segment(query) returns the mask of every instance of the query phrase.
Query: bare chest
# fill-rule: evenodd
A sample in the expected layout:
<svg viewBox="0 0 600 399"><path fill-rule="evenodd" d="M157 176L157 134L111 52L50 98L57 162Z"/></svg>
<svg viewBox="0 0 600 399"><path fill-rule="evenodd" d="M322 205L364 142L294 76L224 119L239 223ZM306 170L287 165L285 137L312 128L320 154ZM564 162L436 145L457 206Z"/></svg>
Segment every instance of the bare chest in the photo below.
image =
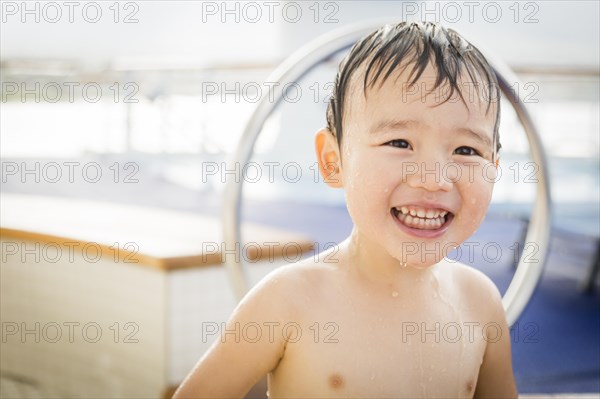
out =
<svg viewBox="0 0 600 399"><path fill-rule="evenodd" d="M286 347L285 354L277 368L270 376L270 397L288 396L351 397L472 397L486 345L483 331L494 327L483 323L466 309L452 309L443 301L429 301L409 306L401 301L385 303L367 301L333 302L311 309L301 321L290 327L294 330ZM492 331L487 331L488 337L494 335Z"/></svg>

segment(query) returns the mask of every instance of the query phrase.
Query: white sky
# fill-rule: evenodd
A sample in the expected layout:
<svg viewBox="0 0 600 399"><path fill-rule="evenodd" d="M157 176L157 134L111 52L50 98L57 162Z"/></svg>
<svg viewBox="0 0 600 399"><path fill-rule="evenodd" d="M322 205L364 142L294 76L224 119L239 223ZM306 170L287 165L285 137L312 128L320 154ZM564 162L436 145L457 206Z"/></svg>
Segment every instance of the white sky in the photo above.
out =
<svg viewBox="0 0 600 399"><path fill-rule="evenodd" d="M436 20L456 29L468 38L513 65L599 66L599 1L509 1L487 2L483 1L417 2L385 1L301 1L215 2L185 1L140 1L116 3L112 1L76 2L72 9L64 2L2 1L2 16L0 50L3 61L14 58L75 59L92 65L110 62L124 63L147 61L198 66L228 63L270 63L277 62L311 39L326 31L366 19L385 17L395 21L409 18ZM85 21L95 19L97 8L102 13L95 24ZM122 23L127 16L139 22ZM234 12L226 13L223 4ZM23 4L33 12L27 13L23 8ZM299 7L302 15L295 18Z"/></svg>

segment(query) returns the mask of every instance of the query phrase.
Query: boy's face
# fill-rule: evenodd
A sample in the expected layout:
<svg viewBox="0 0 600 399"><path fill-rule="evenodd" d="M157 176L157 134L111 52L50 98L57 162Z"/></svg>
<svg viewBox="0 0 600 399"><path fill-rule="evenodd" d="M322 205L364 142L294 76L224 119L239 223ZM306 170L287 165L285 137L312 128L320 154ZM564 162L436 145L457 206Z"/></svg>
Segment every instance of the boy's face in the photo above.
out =
<svg viewBox="0 0 600 399"><path fill-rule="evenodd" d="M487 103L473 92L473 85L460 84L466 104L456 95L444 104L448 91L446 86L428 94L436 79L435 67L429 66L414 87L407 84L408 74L393 73L380 87L380 81L367 91L366 99L362 91L363 72L355 74L350 86L344 123L345 130L342 142L340 176L345 192L348 209L359 235L380 246L396 259L413 267L425 267L436 263L473 234L483 219L491 199L496 172L492 156L495 105L486 113Z"/></svg>

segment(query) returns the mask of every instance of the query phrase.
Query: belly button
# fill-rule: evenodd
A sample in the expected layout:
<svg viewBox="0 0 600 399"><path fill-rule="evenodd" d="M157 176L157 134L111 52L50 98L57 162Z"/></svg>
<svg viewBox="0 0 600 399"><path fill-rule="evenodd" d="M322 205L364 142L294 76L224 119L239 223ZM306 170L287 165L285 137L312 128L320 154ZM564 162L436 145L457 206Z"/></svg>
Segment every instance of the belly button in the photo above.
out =
<svg viewBox="0 0 600 399"><path fill-rule="evenodd" d="M336 373L337 374L332 374L329 378L329 383L331 387L335 389L339 389L343 386L344 382L343 378L338 374Z"/></svg>

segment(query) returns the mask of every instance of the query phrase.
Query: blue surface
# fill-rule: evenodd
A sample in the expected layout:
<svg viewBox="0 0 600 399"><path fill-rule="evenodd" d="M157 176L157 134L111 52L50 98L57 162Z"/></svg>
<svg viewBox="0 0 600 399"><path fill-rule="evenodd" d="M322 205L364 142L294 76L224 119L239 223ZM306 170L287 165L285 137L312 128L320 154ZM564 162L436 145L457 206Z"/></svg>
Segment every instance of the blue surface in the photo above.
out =
<svg viewBox="0 0 600 399"><path fill-rule="evenodd" d="M527 308L513 328L521 334L514 334L512 346L514 367L517 385L521 393L537 393L600 392L600 298L598 294L588 295L582 293L579 289L577 281L545 275Z"/></svg>

